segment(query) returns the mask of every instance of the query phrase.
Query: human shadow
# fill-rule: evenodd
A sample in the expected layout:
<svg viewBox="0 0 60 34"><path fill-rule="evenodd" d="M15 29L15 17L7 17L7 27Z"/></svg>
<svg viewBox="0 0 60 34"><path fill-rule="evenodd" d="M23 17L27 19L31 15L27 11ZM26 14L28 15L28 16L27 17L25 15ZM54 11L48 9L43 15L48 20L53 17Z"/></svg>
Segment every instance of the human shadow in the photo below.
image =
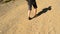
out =
<svg viewBox="0 0 60 34"><path fill-rule="evenodd" d="M39 13L35 15L32 19L37 17L44 13L48 12L47 11L52 9L50 5L49 7L42 9L42 11L38 12Z"/></svg>
<svg viewBox="0 0 60 34"><path fill-rule="evenodd" d="M0 3L6 3L11 1L12 0L7 0L3 1L5 0L0 0Z"/></svg>
<svg viewBox="0 0 60 34"><path fill-rule="evenodd" d="M3 1L5 0L0 0L0 3L5 4L3 3L7 3L11 1L16 1L14 0L7 0Z"/></svg>
<svg viewBox="0 0 60 34"><path fill-rule="evenodd" d="M5 1L5 3L7 3L11 1L12 0L9 0Z"/></svg>
<svg viewBox="0 0 60 34"><path fill-rule="evenodd" d="M11 1L16 1L14 0L8 0L4 2L7 3Z"/></svg>

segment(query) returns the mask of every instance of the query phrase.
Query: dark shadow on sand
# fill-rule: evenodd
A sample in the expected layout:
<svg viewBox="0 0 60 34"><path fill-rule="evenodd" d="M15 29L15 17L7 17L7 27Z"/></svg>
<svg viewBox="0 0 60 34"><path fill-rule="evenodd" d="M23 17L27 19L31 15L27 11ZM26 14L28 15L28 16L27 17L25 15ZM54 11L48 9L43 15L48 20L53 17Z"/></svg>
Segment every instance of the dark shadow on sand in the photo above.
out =
<svg viewBox="0 0 60 34"><path fill-rule="evenodd" d="M11 1L16 1L14 0L7 0L3 1L5 0L0 0L0 3L5 4L3 3L7 3Z"/></svg>
<svg viewBox="0 0 60 34"><path fill-rule="evenodd" d="M47 11L52 9L50 5L49 7L42 9L43 10L37 13L39 14L35 14L37 15L32 18L32 19L37 17L44 13L48 12Z"/></svg>

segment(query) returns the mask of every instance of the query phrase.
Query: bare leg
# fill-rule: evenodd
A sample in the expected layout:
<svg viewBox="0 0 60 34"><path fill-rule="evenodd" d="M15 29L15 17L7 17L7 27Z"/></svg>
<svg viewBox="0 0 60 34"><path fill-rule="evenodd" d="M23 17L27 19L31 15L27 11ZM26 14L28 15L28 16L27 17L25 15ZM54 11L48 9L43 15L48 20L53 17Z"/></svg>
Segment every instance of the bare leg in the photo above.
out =
<svg viewBox="0 0 60 34"><path fill-rule="evenodd" d="M28 17L30 17L31 11L32 10L28 10Z"/></svg>
<svg viewBox="0 0 60 34"><path fill-rule="evenodd" d="M37 12L37 8L35 8L34 11L34 16L35 16Z"/></svg>
<svg viewBox="0 0 60 34"><path fill-rule="evenodd" d="M31 11L32 10L28 10L28 19L31 20L33 18L30 17Z"/></svg>

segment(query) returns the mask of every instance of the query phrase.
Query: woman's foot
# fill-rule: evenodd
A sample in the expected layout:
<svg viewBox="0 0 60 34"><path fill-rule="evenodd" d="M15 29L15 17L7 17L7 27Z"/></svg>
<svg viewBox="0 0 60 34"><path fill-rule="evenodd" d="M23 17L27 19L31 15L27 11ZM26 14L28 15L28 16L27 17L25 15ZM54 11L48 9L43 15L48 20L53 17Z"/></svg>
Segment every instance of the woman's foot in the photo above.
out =
<svg viewBox="0 0 60 34"><path fill-rule="evenodd" d="M29 17L27 18L30 20L33 18Z"/></svg>

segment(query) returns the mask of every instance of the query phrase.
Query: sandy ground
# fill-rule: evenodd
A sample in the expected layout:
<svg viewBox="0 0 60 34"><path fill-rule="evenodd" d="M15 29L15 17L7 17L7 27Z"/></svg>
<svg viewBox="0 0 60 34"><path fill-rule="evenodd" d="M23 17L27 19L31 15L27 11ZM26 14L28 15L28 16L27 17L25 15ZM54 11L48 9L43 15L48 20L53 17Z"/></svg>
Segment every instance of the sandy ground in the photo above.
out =
<svg viewBox="0 0 60 34"><path fill-rule="evenodd" d="M0 5L0 34L60 34L60 0L35 0L37 1L38 9L37 14L40 13L38 17L37 15L37 17L32 19L33 20L28 20L27 12L28 8L27 10L28 6L27 8L27 2L24 0L15 0L17 1L12 1L7 3L1 4ZM33 11L32 9L31 17L35 16L34 15ZM49 8L47 7L51 6L50 9L52 10L48 10ZM45 12L43 10L44 8ZM44 13L41 13L42 12Z"/></svg>

